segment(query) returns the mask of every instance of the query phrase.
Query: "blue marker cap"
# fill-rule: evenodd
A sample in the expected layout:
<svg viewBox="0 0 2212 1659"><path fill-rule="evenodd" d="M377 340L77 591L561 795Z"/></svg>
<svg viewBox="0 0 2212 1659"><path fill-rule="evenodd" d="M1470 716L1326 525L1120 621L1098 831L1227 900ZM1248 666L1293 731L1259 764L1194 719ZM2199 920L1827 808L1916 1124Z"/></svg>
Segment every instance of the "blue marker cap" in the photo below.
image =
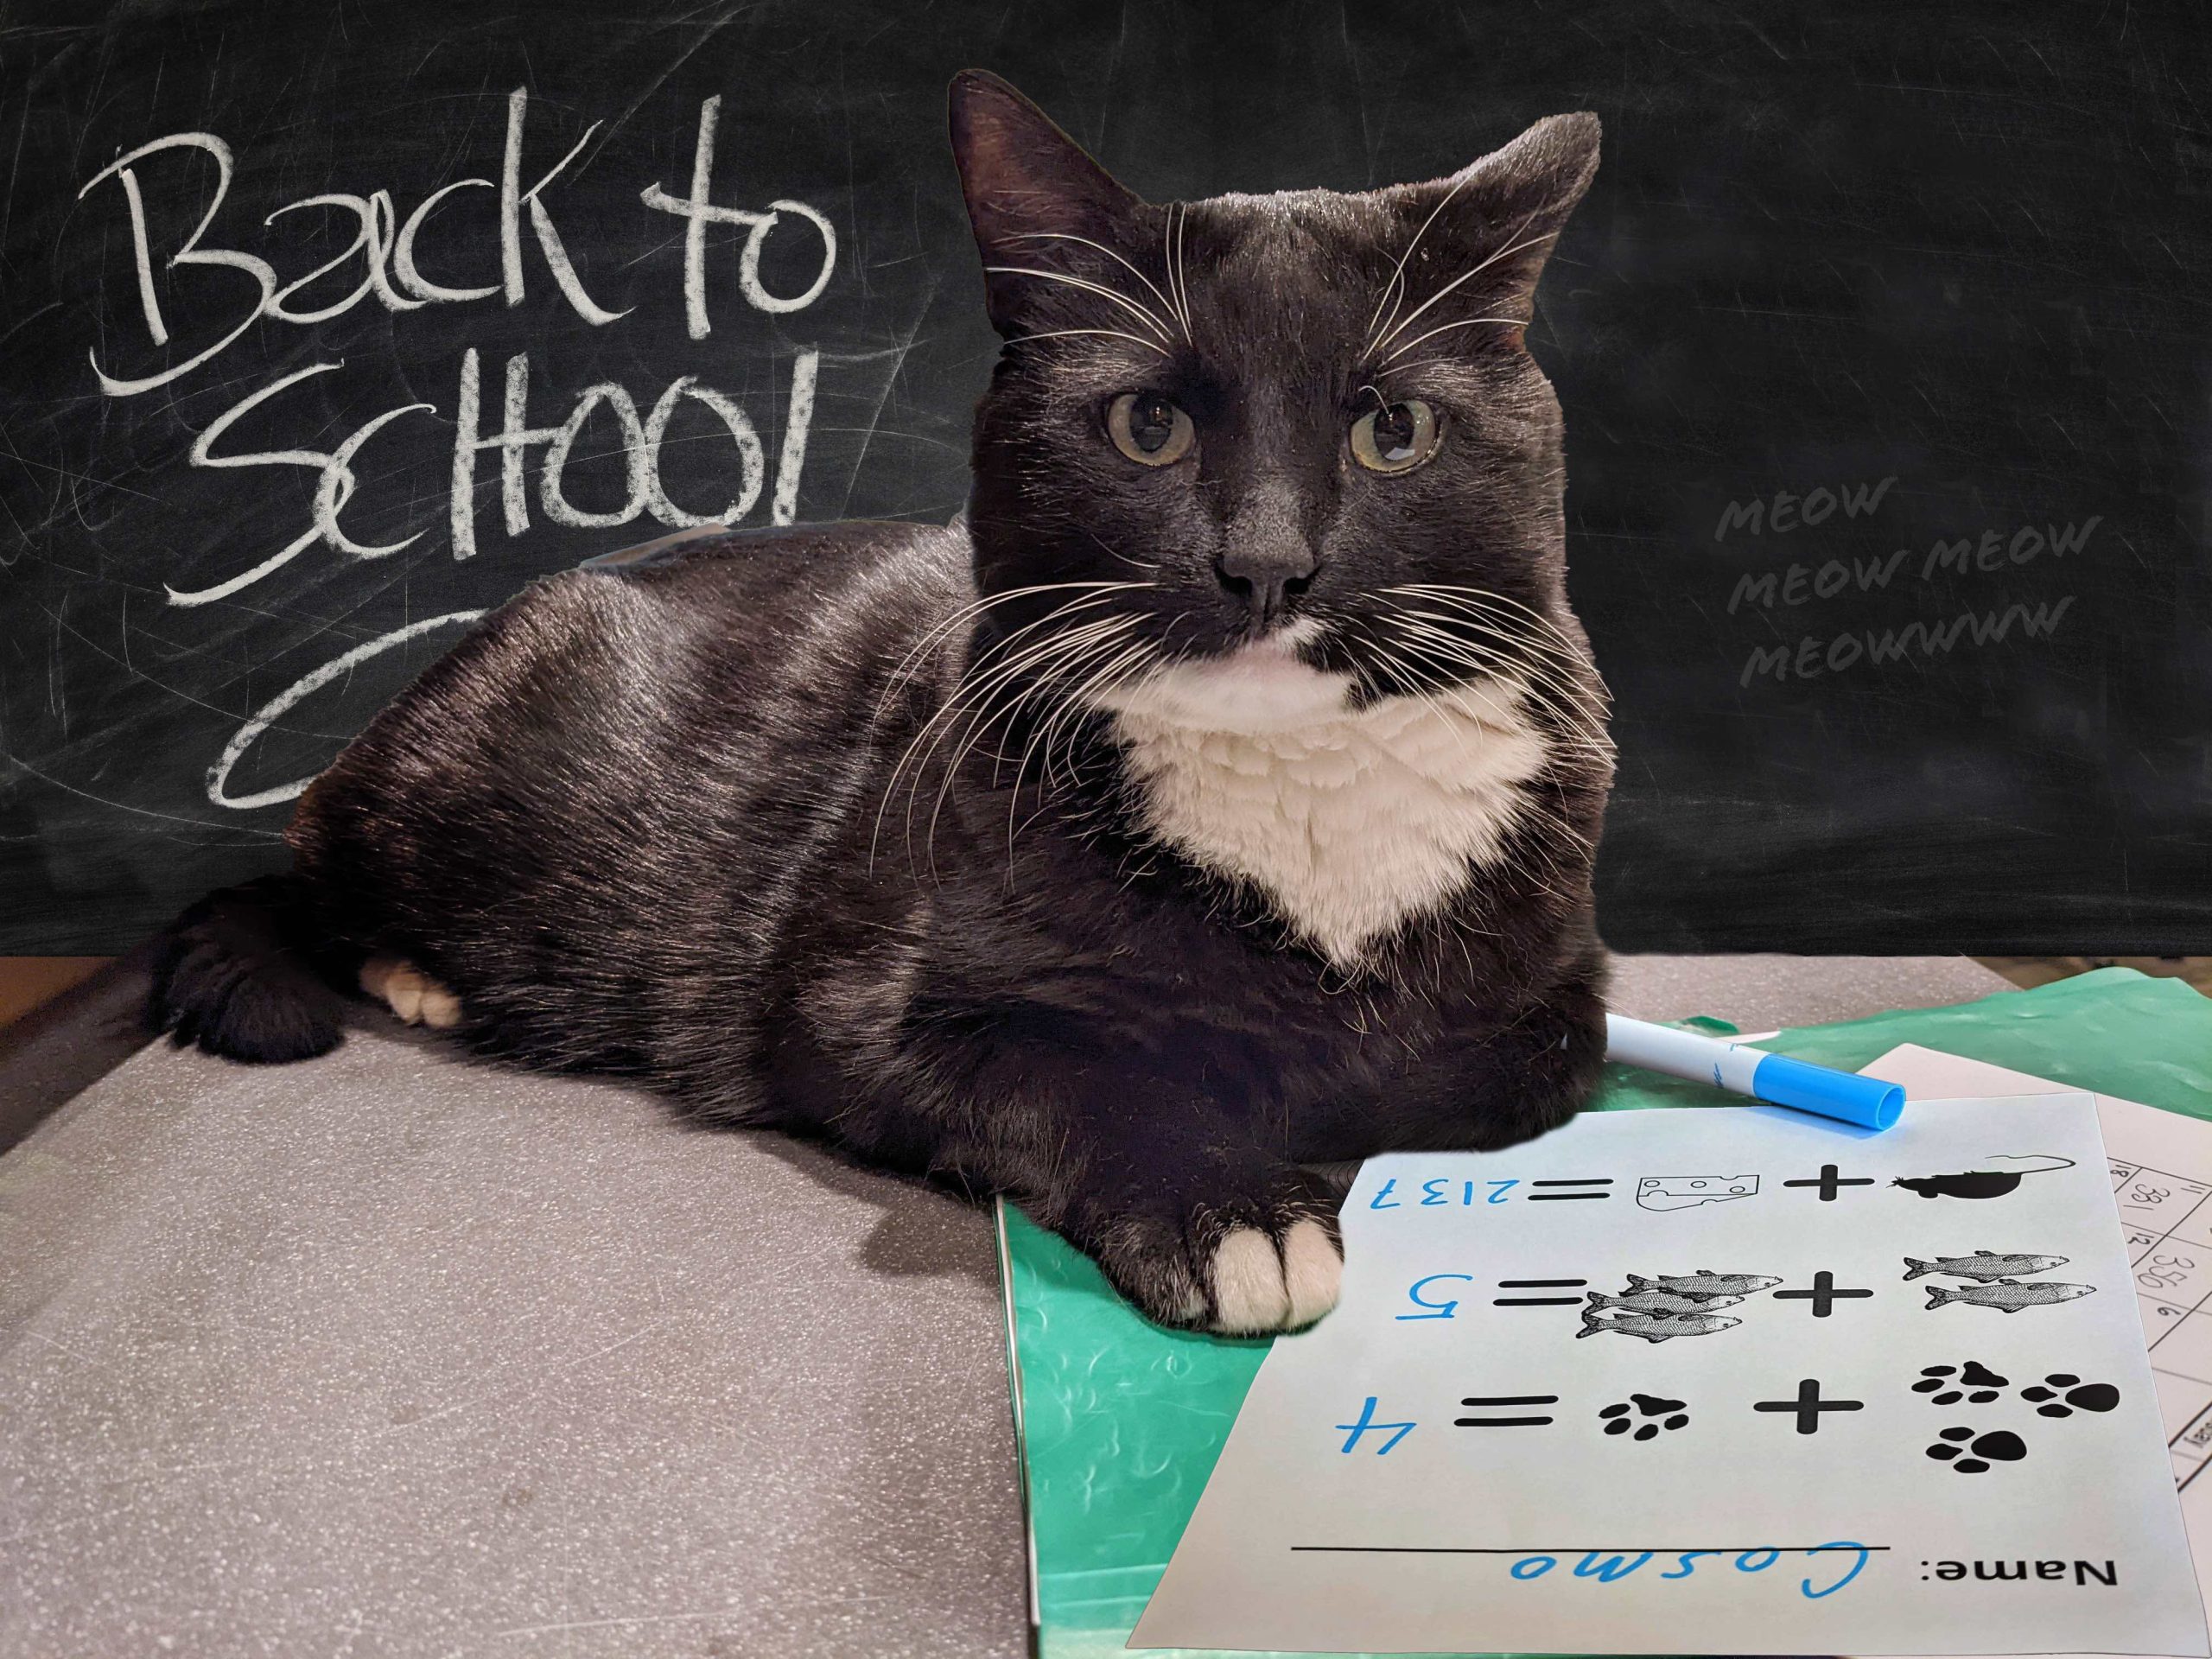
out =
<svg viewBox="0 0 2212 1659"><path fill-rule="evenodd" d="M1751 1092L1761 1100L1879 1131L1891 1128L1900 1119L1906 1091L1899 1085L1770 1053L1759 1061L1751 1078Z"/></svg>

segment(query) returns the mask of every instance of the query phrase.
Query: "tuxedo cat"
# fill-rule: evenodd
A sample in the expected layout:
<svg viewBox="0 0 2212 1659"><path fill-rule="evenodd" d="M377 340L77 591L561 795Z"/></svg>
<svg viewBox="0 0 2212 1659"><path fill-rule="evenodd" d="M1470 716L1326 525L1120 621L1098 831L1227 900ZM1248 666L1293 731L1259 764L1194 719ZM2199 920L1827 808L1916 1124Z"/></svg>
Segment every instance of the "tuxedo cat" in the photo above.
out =
<svg viewBox="0 0 2212 1659"><path fill-rule="evenodd" d="M635 1078L703 1120L823 1136L864 1159L1006 1195L1080 1247L1153 1319L1235 1333L1300 1326L1335 1301L1341 1265L1331 1166L1393 1148L1497 1148L1554 1128L1584 1103L1601 1063L1603 968L1589 879L1612 765L1600 683L1563 589L1560 410L1522 342L1540 270L1597 165L1596 118L1556 116L1448 179L1354 194L1311 191L1152 206L1128 193L1005 82L969 72L952 86L951 133L1002 351L976 417L971 505L951 528L865 522L715 535L663 563L555 575L489 616L371 724L304 795L288 834L295 867L196 905L167 934L149 1016L179 1041L247 1062L301 1059L338 1043L343 991L523 1065Z"/></svg>

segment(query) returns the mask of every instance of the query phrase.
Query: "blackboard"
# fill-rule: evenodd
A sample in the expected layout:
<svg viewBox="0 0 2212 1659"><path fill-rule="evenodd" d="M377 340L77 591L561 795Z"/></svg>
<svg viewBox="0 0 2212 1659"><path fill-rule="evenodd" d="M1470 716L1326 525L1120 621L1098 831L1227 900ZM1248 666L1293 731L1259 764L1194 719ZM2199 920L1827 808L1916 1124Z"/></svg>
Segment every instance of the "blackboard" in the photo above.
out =
<svg viewBox="0 0 2212 1659"><path fill-rule="evenodd" d="M2202 33L2186 8L1996 4L1654 8L1642 3L930 5L829 0L665 8L555 0L521 10L381 0L327 6L150 2L12 7L0 66L0 952L107 951L128 945L201 889L275 866L289 794L479 612L536 576L736 505L740 522L953 514L964 497L968 416L994 350L944 133L946 80L970 63L1006 73L1145 195L1369 185L1446 173L1548 112L1591 108L1605 121L1605 163L1551 267L1532 340L1567 410L1571 586L1616 697L1622 768L1600 868L1601 925L1621 949L2174 950L2212 948L2212 570L2206 561L2208 194Z"/></svg>

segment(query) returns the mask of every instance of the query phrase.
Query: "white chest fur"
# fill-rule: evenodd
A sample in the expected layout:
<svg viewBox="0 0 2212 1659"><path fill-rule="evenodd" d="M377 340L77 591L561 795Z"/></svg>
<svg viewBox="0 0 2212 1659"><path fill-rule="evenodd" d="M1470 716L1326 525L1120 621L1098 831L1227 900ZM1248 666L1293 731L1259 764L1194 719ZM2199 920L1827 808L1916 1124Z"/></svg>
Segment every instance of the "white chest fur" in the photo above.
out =
<svg viewBox="0 0 2212 1659"><path fill-rule="evenodd" d="M1202 868L1255 885L1298 933L1343 966L1411 918L1437 908L1497 852L1521 800L1520 785L1540 772L1547 755L1543 740L1520 713L1521 687L1493 683L1439 696L1395 698L1355 714L1343 713L1345 681L1283 662L1174 670L1114 699L1119 729L1155 833Z"/></svg>

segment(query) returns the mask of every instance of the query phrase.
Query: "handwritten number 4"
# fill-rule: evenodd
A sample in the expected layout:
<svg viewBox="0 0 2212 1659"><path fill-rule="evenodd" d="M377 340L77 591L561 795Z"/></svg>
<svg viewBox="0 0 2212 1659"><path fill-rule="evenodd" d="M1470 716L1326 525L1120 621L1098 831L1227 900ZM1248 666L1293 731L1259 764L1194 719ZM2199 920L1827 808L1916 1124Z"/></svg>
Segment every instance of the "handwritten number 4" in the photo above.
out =
<svg viewBox="0 0 2212 1659"><path fill-rule="evenodd" d="M1352 1453L1363 1433L1389 1431L1389 1435L1376 1450L1378 1456L1389 1453L1416 1425L1413 1421L1378 1423L1374 1421L1378 1402L1376 1396L1366 1396L1358 1420L1354 1424L1340 1424L1334 1427L1346 1433L1346 1438L1339 1451L1345 1454Z"/></svg>

